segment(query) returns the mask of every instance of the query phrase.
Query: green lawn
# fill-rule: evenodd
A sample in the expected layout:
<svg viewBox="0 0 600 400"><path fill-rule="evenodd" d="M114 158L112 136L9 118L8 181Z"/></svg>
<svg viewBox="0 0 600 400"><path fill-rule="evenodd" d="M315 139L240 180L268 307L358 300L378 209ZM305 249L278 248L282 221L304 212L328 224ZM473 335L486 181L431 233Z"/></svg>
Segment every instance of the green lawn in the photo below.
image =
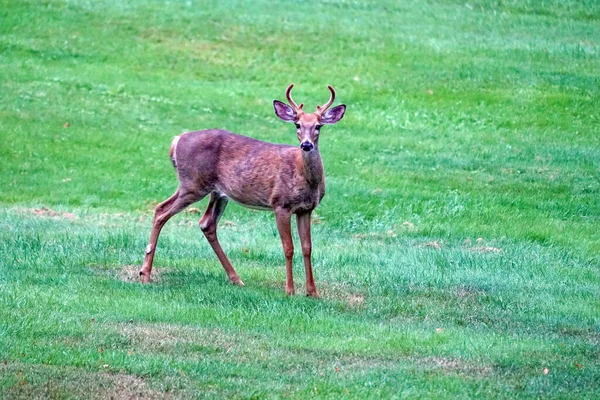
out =
<svg viewBox="0 0 600 400"><path fill-rule="evenodd" d="M600 4L597 0L399 1L168 1L0 0L0 398L507 398L599 398L600 389ZM276 119L271 100L284 100L288 83L295 82L294 98L309 110L328 99L327 83L333 85L348 110L341 124L324 128L319 142L327 176L327 193L313 220L313 263L320 300L304 298L302 255L296 250L295 273L299 296L284 295L284 258L273 215L229 205L220 226L221 243L247 287L232 287L197 224L207 200L171 219L160 236L152 285L140 285L136 276L148 238L154 205L171 195L178 184L167 154L172 137L184 131L217 127L276 143L297 144L294 128Z"/></svg>

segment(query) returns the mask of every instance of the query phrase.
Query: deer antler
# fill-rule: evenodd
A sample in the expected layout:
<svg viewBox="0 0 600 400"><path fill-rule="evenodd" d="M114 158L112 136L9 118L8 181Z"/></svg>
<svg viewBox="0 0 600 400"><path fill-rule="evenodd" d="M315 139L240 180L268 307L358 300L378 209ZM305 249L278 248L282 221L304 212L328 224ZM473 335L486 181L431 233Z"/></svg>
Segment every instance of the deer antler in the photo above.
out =
<svg viewBox="0 0 600 400"><path fill-rule="evenodd" d="M327 110L335 100L336 93L334 89L331 85L328 85L328 89L330 90L331 94L329 101L324 105L322 106L317 105L317 113L321 115L323 114L323 112Z"/></svg>
<svg viewBox="0 0 600 400"><path fill-rule="evenodd" d="M299 106L293 101L293 100L291 96L291 91L294 86L294 84L292 83L287 87L286 92L286 97L288 101L292 107L296 112L303 111L302 109L304 105L302 102Z"/></svg>

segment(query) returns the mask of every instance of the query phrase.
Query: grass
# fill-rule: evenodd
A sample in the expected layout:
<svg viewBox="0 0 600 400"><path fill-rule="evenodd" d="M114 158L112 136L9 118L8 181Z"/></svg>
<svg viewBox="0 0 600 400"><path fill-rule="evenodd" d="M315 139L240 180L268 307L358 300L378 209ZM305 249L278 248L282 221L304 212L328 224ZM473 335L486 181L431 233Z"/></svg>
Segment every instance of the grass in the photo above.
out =
<svg viewBox="0 0 600 400"><path fill-rule="evenodd" d="M349 2L164 2L0 1L0 298L0 398L314 397L511 398L522 397L596 398L600 390L600 231L599 33L600 7L596 1ZM313 231L315 275L322 300L284 296L283 256L272 215L229 205L221 226L221 242L247 287L230 287L219 263L197 228L198 210L182 213L166 225L157 254L155 283L142 287L135 278L149 234L153 206L174 192L176 181L167 155L171 137L185 130L219 127L277 143L295 143L293 129L275 119L270 102L294 81L294 97L312 107L328 98L326 84L332 84L349 110L341 124L324 130L320 145L327 175L327 194L317 212ZM295 273L302 293L301 255L297 255Z"/></svg>

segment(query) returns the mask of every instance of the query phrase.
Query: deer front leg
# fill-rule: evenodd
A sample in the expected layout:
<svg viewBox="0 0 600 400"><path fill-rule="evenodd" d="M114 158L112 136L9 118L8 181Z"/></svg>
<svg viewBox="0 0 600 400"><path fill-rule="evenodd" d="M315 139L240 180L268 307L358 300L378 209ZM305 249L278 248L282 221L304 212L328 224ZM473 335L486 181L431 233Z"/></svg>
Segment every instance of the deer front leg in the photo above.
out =
<svg viewBox="0 0 600 400"><path fill-rule="evenodd" d="M300 238L304 263L306 278L306 288L307 296L314 297L319 297L315 285L312 270L311 255L312 251L311 234L311 212L297 215L297 225Z"/></svg>
<svg viewBox="0 0 600 400"><path fill-rule="evenodd" d="M277 226L281 239L286 261L286 294L293 295L295 292L293 279L292 262L294 250L291 232L291 214L289 211L282 209L276 209L275 212Z"/></svg>

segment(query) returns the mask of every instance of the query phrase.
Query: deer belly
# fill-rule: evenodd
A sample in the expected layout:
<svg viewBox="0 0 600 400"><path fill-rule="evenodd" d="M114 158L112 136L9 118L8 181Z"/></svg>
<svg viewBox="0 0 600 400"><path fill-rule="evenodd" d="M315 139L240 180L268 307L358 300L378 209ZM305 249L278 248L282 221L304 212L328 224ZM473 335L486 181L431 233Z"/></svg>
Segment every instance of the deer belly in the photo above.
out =
<svg viewBox="0 0 600 400"><path fill-rule="evenodd" d="M241 189L239 190L222 190L225 188L218 188L218 192L232 200L237 203L245 207L253 209L262 210L268 210L272 209L269 203L268 199L268 195L261 193L260 191L252 190L252 188L245 188L246 190Z"/></svg>
<svg viewBox="0 0 600 400"><path fill-rule="evenodd" d="M231 196L226 196L228 197L235 202L247 208L259 210L269 210L273 209L270 206L257 202L248 201L248 199L242 198L238 198Z"/></svg>
<svg viewBox="0 0 600 400"><path fill-rule="evenodd" d="M269 211L273 209L272 208L268 206L256 205L250 204L246 204L236 200L232 198L232 199L234 202L243 206L250 209L265 211Z"/></svg>

